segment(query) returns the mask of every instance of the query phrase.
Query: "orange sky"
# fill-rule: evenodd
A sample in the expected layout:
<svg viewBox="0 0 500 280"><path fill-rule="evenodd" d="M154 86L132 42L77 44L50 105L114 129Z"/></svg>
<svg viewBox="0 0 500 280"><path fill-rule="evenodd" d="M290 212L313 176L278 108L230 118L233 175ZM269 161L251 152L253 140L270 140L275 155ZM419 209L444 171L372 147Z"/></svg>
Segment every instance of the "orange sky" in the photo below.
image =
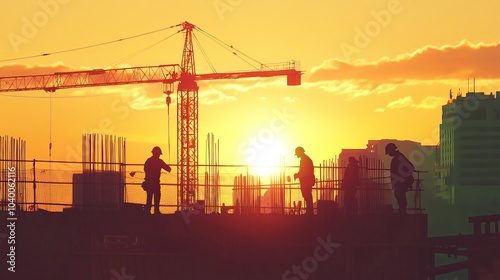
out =
<svg viewBox="0 0 500 280"><path fill-rule="evenodd" d="M476 77L476 91L500 91L498 64L500 56L500 34L497 27L499 5L490 1L410 1L383 0L342 2L328 1L273 1L253 0L161 1L134 2L114 1L39 0L3 3L0 31L0 76L9 76L72 70L181 63L183 36L179 34L160 42L179 30L175 28L138 38L78 51L58 52L119 39L171 26L188 21L262 63L283 62L292 59L299 60L304 73L301 87L286 87L286 78L200 82L199 133L200 163L204 162L204 144L207 133L213 132L221 142L221 163L263 163L284 152L288 165L299 162L293 155L294 147L301 144L316 162L332 158L344 148L363 148L369 139L394 138L436 145L442 105L446 103L450 88L454 93L467 91L467 79ZM128 162L143 162L153 145L161 145L167 158L167 111L161 85L149 85L91 88L59 91L51 95L43 92L0 93L0 110L3 122L0 134L25 139L28 144L28 158L47 159L50 138L53 144L52 159L77 160L81 135L88 132L111 134L126 137L128 148ZM218 72L253 69L201 34L194 32L203 49ZM176 159L175 104L171 107L170 120L171 161ZM196 67L198 73L211 73L210 67L195 43Z"/></svg>

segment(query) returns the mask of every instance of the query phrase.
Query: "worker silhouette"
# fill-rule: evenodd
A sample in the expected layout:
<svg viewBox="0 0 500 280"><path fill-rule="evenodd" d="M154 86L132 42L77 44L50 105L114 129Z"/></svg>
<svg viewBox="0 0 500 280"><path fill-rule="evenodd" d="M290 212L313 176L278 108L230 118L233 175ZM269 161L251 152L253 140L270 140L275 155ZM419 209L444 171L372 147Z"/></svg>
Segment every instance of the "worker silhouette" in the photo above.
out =
<svg viewBox="0 0 500 280"><path fill-rule="evenodd" d="M314 215L313 209L312 188L315 183L314 168L313 162L310 157L305 154L305 150L301 147L297 147L295 150L295 154L300 160L300 164L299 171L293 175L295 180L298 178L300 182L300 187L302 195L305 201L306 207L306 214L310 215Z"/></svg>
<svg viewBox="0 0 500 280"><path fill-rule="evenodd" d="M344 203L345 211L347 215L353 215L357 214L357 209L356 192L359 187L359 169L358 160L351 156L348 160L348 164L345 170L344 175L341 186L344 192Z"/></svg>
<svg viewBox="0 0 500 280"><path fill-rule="evenodd" d="M406 192L411 189L414 181L413 173L415 169L414 165L399 151L394 143L388 143L385 148L386 154L392 157L390 168L390 175L392 188L394 192L395 197L399 206L398 213L406 214L407 203Z"/></svg>
<svg viewBox="0 0 500 280"><path fill-rule="evenodd" d="M162 153L161 148L157 146L152 149L152 156L146 160L144 165L145 177L145 189L147 193L146 203L145 208L146 213L150 214L152 202L154 196L154 214L161 214L159 208L161 195L160 184L160 180L161 170L163 169L171 173L171 167L164 162L160 157Z"/></svg>

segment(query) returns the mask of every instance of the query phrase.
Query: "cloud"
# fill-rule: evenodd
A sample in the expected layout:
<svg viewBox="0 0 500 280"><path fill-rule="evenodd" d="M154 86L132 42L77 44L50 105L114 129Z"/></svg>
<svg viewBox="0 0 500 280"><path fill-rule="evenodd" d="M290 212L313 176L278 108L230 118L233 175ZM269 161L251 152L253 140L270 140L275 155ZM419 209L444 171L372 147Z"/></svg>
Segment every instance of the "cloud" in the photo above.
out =
<svg viewBox="0 0 500 280"><path fill-rule="evenodd" d="M375 93L380 94L393 91L400 83L389 84L377 84L372 82L359 80L352 80L340 80L320 81L312 83L311 82L307 82L302 85L306 88L319 89L324 91L329 92L346 95L350 96L354 98L365 96Z"/></svg>
<svg viewBox="0 0 500 280"><path fill-rule="evenodd" d="M77 70L60 62L50 65L24 65L20 64L0 65L0 77L22 76L35 75L48 74L52 74L58 72L77 71ZM84 69L77 69L80 70Z"/></svg>
<svg viewBox="0 0 500 280"><path fill-rule="evenodd" d="M444 104L446 104L447 99L446 98L431 96L429 96L424 99L418 104L413 104L414 107L424 109L434 109L440 107Z"/></svg>
<svg viewBox="0 0 500 280"><path fill-rule="evenodd" d="M413 101L412 97L408 96L407 97L401 98L391 102L387 104L387 108L391 109L402 108L410 106L413 102Z"/></svg>
<svg viewBox="0 0 500 280"><path fill-rule="evenodd" d="M205 104L209 105L219 103L225 101L235 101L237 97L233 96L227 95L223 92L220 90L212 88L213 89L204 90L199 92L199 96L198 96L200 104Z"/></svg>
<svg viewBox="0 0 500 280"><path fill-rule="evenodd" d="M463 80L470 77L493 80L500 79L500 74L497 63L500 59L500 43L485 44L483 43L473 44L463 41L454 46L448 45L439 47L433 46L426 46L411 53L401 55L395 58L384 58L375 62L369 62L358 60L351 63L336 59L330 59L325 61L320 65L312 68L310 72L304 75L303 80L310 87L314 87L328 91L347 94L356 97L391 91L399 85L417 84L431 81L454 80Z"/></svg>
<svg viewBox="0 0 500 280"><path fill-rule="evenodd" d="M293 103L297 101L297 98L293 97L286 96L282 99L287 103Z"/></svg>
<svg viewBox="0 0 500 280"><path fill-rule="evenodd" d="M388 110L395 109L407 108L409 107L421 109L434 109L439 107L446 103L447 99L445 98L433 96L429 96L425 98L418 103L410 96L408 96L389 102L385 108L378 108L373 111L378 112L384 112Z"/></svg>
<svg viewBox="0 0 500 280"><path fill-rule="evenodd" d="M162 96L162 98L158 97L147 97L146 95L142 95L137 97L132 100L131 101L129 105L132 109L139 110L144 110L153 109L164 108L166 107L165 100Z"/></svg>
<svg viewBox="0 0 500 280"><path fill-rule="evenodd" d="M224 80L226 79L216 80L203 81L197 82L201 89L206 88L216 88L222 91L229 92L232 94L244 93L249 92L256 89L271 89L282 88L287 87L286 82L286 77L270 77L263 80L262 78L245 78L234 80Z"/></svg>
<svg viewBox="0 0 500 280"><path fill-rule="evenodd" d="M70 93L74 96L82 97L95 96L106 96L113 95L118 96L121 102L128 105L131 109L138 110L143 110L165 108L166 106L166 97L162 92L162 86L150 84L143 84L141 85L130 85L112 86L94 87L75 89ZM176 96L172 94L172 105L176 104Z"/></svg>

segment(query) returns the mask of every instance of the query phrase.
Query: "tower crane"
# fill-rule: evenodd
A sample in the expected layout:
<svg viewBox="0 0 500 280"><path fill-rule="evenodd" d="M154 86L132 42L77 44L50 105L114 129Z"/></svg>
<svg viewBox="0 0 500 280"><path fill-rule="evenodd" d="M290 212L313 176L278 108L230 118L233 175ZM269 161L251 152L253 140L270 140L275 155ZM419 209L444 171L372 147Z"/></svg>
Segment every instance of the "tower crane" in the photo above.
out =
<svg viewBox="0 0 500 280"><path fill-rule="evenodd" d="M198 186L198 88L197 81L208 80L230 79L283 76L287 76L287 85L292 86L300 85L302 72L298 70L299 64L295 61L290 61L286 63L278 64L261 65L261 69L254 71L243 71L220 73L197 74L195 68L195 61L192 36L193 30L196 26L188 22L184 22L178 25L185 34L181 64L176 64L108 69L96 69L83 71L63 72L57 72L52 74L0 77L0 92L9 92L39 90L51 92L62 89L147 83L163 83L167 106L171 101L170 95L173 91L173 84L177 82L177 132L178 194L177 199L180 210L193 209L196 199L196 190Z"/></svg>

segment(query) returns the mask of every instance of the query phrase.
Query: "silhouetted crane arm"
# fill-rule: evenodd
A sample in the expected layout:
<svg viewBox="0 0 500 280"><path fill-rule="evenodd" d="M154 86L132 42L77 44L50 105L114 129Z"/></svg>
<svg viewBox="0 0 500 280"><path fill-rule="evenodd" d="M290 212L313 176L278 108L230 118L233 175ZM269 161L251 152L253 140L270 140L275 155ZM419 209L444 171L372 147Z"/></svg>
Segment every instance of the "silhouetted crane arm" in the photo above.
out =
<svg viewBox="0 0 500 280"><path fill-rule="evenodd" d="M292 61L287 63L263 65L261 68L264 70L250 71L233 72L221 73L199 74L196 75L196 80L207 80L230 79L248 78L259 77L266 77L283 76L287 76L287 83L289 86L300 85L301 83L301 76L302 72L296 69L299 65L294 61Z"/></svg>
<svg viewBox="0 0 500 280"><path fill-rule="evenodd" d="M300 85L300 78L301 72L294 70L279 70L275 71L271 70L269 71L263 71L241 72L218 73L204 74L196 74L196 80L207 80L230 79L235 79L246 78L261 77L288 76L288 85Z"/></svg>
<svg viewBox="0 0 500 280"><path fill-rule="evenodd" d="M143 83L173 83L180 80L180 68L178 64L172 64L168 65L108 69L97 69L85 71L63 72L57 72L52 74L0 77L0 92L24 91L35 90L44 90L50 92L61 89L88 87L114 85L136 84Z"/></svg>

